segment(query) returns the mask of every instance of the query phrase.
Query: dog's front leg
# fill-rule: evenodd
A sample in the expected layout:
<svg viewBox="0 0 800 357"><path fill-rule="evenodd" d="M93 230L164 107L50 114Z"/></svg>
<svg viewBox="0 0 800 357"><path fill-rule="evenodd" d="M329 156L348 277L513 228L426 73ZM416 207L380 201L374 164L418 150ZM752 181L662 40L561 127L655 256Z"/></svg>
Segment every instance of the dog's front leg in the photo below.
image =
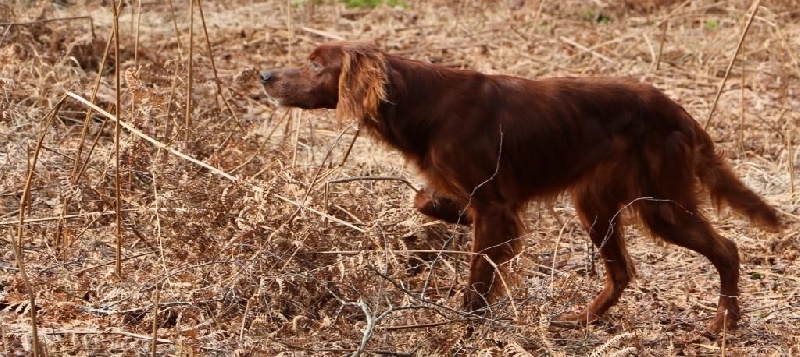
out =
<svg viewBox="0 0 800 357"><path fill-rule="evenodd" d="M464 308L468 311L486 315L488 306L507 291L511 282L508 275L503 273L507 270L506 263L510 260L519 252L522 245L521 238L523 231L523 226L516 209L501 205L494 204L490 205L476 205L474 220L474 234L472 248L473 254L471 262L469 279L464 298Z"/></svg>
<svg viewBox="0 0 800 357"><path fill-rule="evenodd" d="M472 219L466 211L465 207L454 200L446 197L435 194L430 188L426 187L416 193L414 203L414 207L421 213L427 216L447 222L459 224L467 226L472 223Z"/></svg>

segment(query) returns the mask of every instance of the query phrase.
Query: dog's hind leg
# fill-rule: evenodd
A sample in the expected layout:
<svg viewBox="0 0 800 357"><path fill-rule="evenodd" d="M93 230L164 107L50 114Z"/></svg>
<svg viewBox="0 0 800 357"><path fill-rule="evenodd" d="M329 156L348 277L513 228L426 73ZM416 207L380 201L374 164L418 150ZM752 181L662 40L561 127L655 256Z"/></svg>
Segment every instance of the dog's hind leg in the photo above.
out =
<svg viewBox="0 0 800 357"><path fill-rule="evenodd" d="M721 289L716 316L709 325L708 329L713 332L718 332L724 328L731 329L735 327L740 316L738 301L739 258L737 248L734 242L723 237L714 231L707 219L692 204L676 202L646 202L640 206L640 214L643 221L652 232L668 242L696 251L709 259L718 271L721 281Z"/></svg>
<svg viewBox="0 0 800 357"><path fill-rule="evenodd" d="M593 243L599 250L606 272L605 285L600 294L581 312L561 315L554 321L553 325L582 325L592 322L601 316L612 306L617 302L632 278L634 273L634 269L627 251L625 241L621 231L621 225L618 205L604 202L596 196L585 193L573 192L574 203L582 224L587 231Z"/></svg>

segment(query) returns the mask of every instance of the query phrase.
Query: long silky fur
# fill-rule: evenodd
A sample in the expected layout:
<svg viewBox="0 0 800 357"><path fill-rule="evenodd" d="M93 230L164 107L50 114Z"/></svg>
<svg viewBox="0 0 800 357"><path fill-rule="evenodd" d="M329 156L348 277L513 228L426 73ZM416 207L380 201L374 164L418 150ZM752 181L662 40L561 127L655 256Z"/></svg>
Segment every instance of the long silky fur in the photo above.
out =
<svg viewBox="0 0 800 357"><path fill-rule="evenodd" d="M378 109L381 103L386 101L387 67L386 60L378 47L361 45L357 46L349 46L344 48L343 62L339 82L339 101L336 109L339 120L355 119L360 122L365 120L378 121L379 117Z"/></svg>

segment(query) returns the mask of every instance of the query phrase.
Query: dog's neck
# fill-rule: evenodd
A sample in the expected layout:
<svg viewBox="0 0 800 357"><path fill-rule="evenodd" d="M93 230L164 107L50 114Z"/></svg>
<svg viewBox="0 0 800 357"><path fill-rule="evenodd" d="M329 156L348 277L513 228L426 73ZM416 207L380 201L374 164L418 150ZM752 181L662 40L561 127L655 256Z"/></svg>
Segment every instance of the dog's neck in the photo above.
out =
<svg viewBox="0 0 800 357"><path fill-rule="evenodd" d="M360 125L377 139L402 152L413 161L421 159L427 149L431 113L425 112L430 108L436 108L428 104L438 95L431 93L424 93L430 87L429 83L421 83L427 76L435 74L432 68L403 58L387 55L387 62L388 80L386 84L387 100L382 103L379 109L379 120L361 120Z"/></svg>
<svg viewBox="0 0 800 357"><path fill-rule="evenodd" d="M459 92L469 87L467 82L475 80L477 72L450 68L434 64L411 60L391 55L386 55L388 76L386 86L387 100L380 105L378 120L361 119L359 125L375 138L404 153L407 157L421 161L429 148L430 135L436 135L438 122L446 113L441 112L443 105L452 95L459 96Z"/></svg>

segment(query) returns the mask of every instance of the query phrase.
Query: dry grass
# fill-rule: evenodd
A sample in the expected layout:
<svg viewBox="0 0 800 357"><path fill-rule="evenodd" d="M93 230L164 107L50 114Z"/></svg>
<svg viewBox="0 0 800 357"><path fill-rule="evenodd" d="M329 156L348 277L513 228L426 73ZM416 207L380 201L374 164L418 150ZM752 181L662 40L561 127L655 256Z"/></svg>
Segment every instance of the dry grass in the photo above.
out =
<svg viewBox="0 0 800 357"><path fill-rule="evenodd" d="M120 14L119 61L123 77L119 120L139 131L123 130L120 145L120 191L115 191L114 124L95 112L84 121L89 106L69 97L50 126L43 128L47 114L68 91L91 100L99 68L103 68L94 104L114 113L113 49L102 66L113 23L112 11L95 0L76 0L76 6L59 7L53 2L12 1L0 4L0 329L1 353L21 356L32 352L29 294L12 249L18 227L19 211L39 132L45 133L31 180L21 249L35 299L40 346L50 355L140 355L155 352L164 355L450 355L668 355L787 356L800 354L800 249L794 181L800 100L800 31L797 1L763 1L718 101L710 131L743 179L782 211L788 224L784 235L764 234L726 211L714 217L717 228L741 246L743 326L720 337L702 332L714 311L718 279L712 267L699 255L642 238L634 228L627 231L639 277L601 323L582 330L548 330L549 318L590 300L603 284L602 271L593 272L595 257L567 199L555 202L555 217L543 209L529 214L526 250L514 267L521 281L514 291L514 303L497 306L500 317L463 339L465 316L458 311L468 255L469 232L422 218L410 208L411 188L397 180L353 180L327 185L331 180L360 176L400 176L418 187L422 184L397 154L361 137L347 154L355 131L328 111L292 111L267 107L256 84L256 70L298 63L317 43L330 39L372 39L390 52L448 65L523 76L590 75L633 76L653 83L681 102L698 120L705 121L741 35L750 1L653 1L661 6L644 13L640 6L600 6L611 1L498 1L407 1L409 8L347 9L330 1L202 1L203 12L220 82L216 83L199 14L195 11L192 86L188 86L189 2L133 1ZM121 195L122 275L115 275L115 194ZM236 182L175 154L188 156L236 177Z"/></svg>

